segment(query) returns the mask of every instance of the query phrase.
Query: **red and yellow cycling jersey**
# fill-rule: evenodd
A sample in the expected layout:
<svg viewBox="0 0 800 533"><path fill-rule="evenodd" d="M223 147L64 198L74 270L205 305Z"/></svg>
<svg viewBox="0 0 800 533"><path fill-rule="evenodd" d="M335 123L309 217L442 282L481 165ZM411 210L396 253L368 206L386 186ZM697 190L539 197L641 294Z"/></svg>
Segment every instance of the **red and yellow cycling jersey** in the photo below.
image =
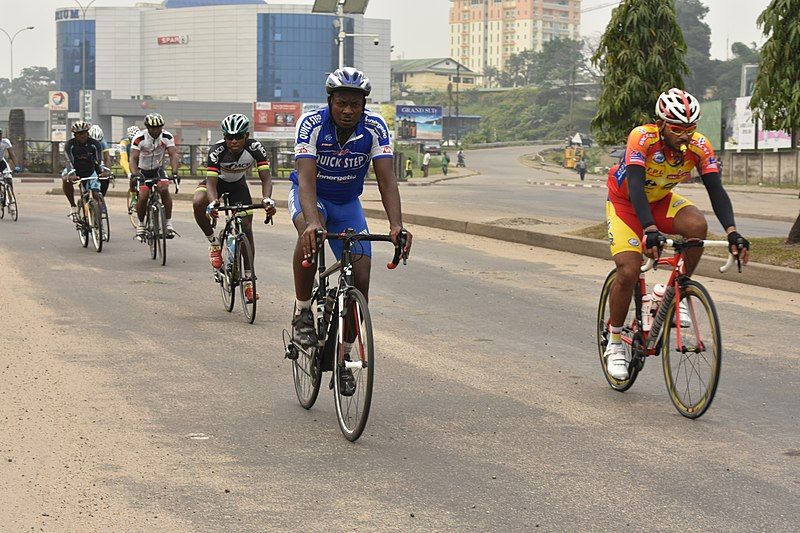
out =
<svg viewBox="0 0 800 533"><path fill-rule="evenodd" d="M646 124L632 130L628 137L624 160L610 169L607 184L610 197L630 200L627 179L627 166L640 166L645 168L645 192L649 203L653 203L665 197L678 184L691 178L691 169L698 168L700 175L719 171L716 158L711 144L702 134L695 132L688 145L686 152L682 155L669 147L662 141L657 124Z"/></svg>

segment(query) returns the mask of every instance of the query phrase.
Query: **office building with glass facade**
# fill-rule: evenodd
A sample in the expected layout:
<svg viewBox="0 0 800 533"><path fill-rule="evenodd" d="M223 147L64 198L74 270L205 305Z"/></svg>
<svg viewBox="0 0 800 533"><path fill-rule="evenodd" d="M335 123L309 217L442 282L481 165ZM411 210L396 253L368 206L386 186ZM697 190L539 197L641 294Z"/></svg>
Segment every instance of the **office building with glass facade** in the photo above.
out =
<svg viewBox="0 0 800 533"><path fill-rule="evenodd" d="M133 7L90 7L84 21L80 10L69 7L56 10L57 51L57 85L69 94L71 111L79 110L79 91L85 82L85 89L109 90L113 98L148 98L217 102L319 102L325 100L324 82L326 75L338 66L338 50L334 15L313 13L308 5L267 4L261 0L167 0L161 3L140 3ZM348 15L345 20L346 33L379 34L379 45L370 37L348 37L345 41L345 64L361 68L373 81L372 101L381 102L390 100L390 21L365 18L361 15ZM86 61L83 72L84 41Z"/></svg>

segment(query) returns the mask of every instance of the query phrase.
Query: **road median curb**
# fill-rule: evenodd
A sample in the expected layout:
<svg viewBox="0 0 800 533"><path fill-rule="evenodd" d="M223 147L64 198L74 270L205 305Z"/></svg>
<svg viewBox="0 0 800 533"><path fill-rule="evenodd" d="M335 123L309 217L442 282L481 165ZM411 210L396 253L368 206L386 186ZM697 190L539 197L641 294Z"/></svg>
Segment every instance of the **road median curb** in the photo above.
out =
<svg viewBox="0 0 800 533"><path fill-rule="evenodd" d="M451 219L411 213L403 213L405 223L482 237L560 251L601 259L612 260L607 241L576 236L551 234L516 228L510 228L489 224ZM800 270L750 262L740 275L736 272L720 273L718 269L725 263L722 258L705 256L697 268L697 274L708 277L790 292L800 293ZM386 220L386 214L382 209L364 208L365 217ZM181 193L173 196L175 200L191 201L193 194ZM109 191L108 197L126 197L127 191ZM285 210L287 202L279 199L276 204ZM60 189L52 189L46 194L63 194Z"/></svg>

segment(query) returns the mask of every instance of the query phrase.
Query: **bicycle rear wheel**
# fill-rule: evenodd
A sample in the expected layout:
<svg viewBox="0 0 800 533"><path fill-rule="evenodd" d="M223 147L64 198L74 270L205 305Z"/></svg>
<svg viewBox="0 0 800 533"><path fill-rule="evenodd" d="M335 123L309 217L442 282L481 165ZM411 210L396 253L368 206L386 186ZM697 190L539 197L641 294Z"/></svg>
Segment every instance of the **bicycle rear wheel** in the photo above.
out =
<svg viewBox="0 0 800 533"><path fill-rule="evenodd" d="M17 200L14 192L12 188L7 188L6 193L6 202L9 213L13 221L17 221L19 214Z"/></svg>
<svg viewBox="0 0 800 533"><path fill-rule="evenodd" d="M372 325L366 299L360 291L352 287L344 297L344 308L343 329L337 337L336 348L336 359L334 365L334 392L337 417L341 431L349 441L355 441L360 437L366 425L371 405L375 361ZM348 368L355 379L355 393L350 396L343 395L341 377ZM353 338L351 353L345 355L342 341L347 338Z"/></svg>
<svg viewBox="0 0 800 533"><path fill-rule="evenodd" d="M103 244L103 221L100 204L96 200L90 199L88 207L89 207L90 225L92 241L93 245L98 253L102 252Z"/></svg>
<svg viewBox="0 0 800 533"><path fill-rule="evenodd" d="M722 354L720 324L714 304L707 290L700 283L690 280L682 287L680 305L674 300L667 313L662 350L662 364L667 388L672 402L681 415L690 418L697 418L703 415L712 403L720 378ZM677 323L681 324L679 337Z"/></svg>
<svg viewBox="0 0 800 533"><path fill-rule="evenodd" d="M257 308L256 287L256 277L254 267L252 250L249 242L246 236L242 235L237 240L235 256L235 262L237 266L238 276L238 284L240 301L245 318L250 324L254 323ZM248 301L246 297L246 289L248 284L252 284L252 301ZM250 263L250 276L246 275L245 264Z"/></svg>
<svg viewBox="0 0 800 533"><path fill-rule="evenodd" d="M294 341L294 329L292 329L291 336L289 341L295 345L292 349L296 350L298 355L297 359L292 360L292 374L297 397L302 407L306 409L310 409L316 401L320 390L322 371L319 364L319 359L318 352L321 348L315 347L305 350ZM317 303L319 297L315 288L315 290L311 305L312 312L316 313ZM293 317L297 310L295 305L293 312Z"/></svg>
<svg viewBox="0 0 800 533"><path fill-rule="evenodd" d="M629 366L629 377L625 380L619 380L610 375L607 370L607 363L605 355L606 348L610 339L610 313L609 298L613 284L616 278L616 269L613 269L608 275L602 288L598 307L597 322L597 342L600 362L603 374L611 387L615 390L625 392L634 384L640 369L639 365L633 364ZM630 362L633 356L633 351L630 344L624 343ZM633 313L635 313L635 307L633 301L627 314L628 320L632 320ZM623 335L632 336L632 331L628 325L623 330Z"/></svg>

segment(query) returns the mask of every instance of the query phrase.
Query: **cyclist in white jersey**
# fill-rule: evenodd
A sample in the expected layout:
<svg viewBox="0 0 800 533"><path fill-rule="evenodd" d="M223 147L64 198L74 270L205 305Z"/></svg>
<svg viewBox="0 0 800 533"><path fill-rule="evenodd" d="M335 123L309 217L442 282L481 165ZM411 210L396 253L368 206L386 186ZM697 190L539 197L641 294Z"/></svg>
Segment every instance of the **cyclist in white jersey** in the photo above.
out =
<svg viewBox="0 0 800 533"><path fill-rule="evenodd" d="M155 113L146 115L144 121L145 129L139 132L131 141L131 148L130 167L132 176L137 176L139 181L139 196L136 208L138 217L137 237L141 238L145 235L144 218L149 196L151 189L155 188L159 193L165 208L167 238L173 238L175 234L171 221L172 211L172 200L169 190L169 182L162 168L165 162L165 156L169 156L173 179L177 178L179 166L179 155L172 134L163 129L164 119L160 114Z"/></svg>
<svg viewBox="0 0 800 533"><path fill-rule="evenodd" d="M0 128L0 174L2 174L4 180L10 185L12 185L10 172L11 173L12 168L16 167L16 161L12 149L12 144L9 139L3 137L3 132ZM10 165L6 160L6 155L11 163Z"/></svg>

